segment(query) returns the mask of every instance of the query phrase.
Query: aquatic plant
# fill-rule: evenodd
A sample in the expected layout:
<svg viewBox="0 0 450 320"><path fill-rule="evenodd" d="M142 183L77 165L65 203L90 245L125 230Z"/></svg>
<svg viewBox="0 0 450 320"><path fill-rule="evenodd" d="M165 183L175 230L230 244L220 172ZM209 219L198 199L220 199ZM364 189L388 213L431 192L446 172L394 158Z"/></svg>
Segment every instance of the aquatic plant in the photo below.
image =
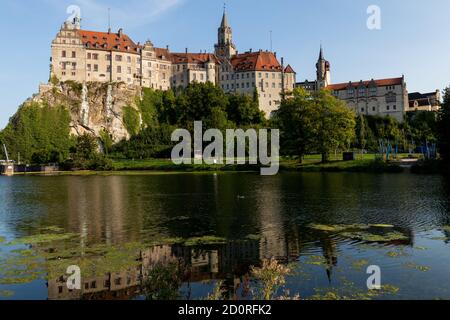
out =
<svg viewBox="0 0 450 320"><path fill-rule="evenodd" d="M223 281L218 281L215 286L213 291L211 294L207 296L206 300L211 301L216 301L223 300L223 295L224 291L222 287L223 287L224 283Z"/></svg>
<svg viewBox="0 0 450 320"><path fill-rule="evenodd" d="M416 263L408 262L410 263L405 263L404 265L406 268L413 269L423 272L426 272L430 270L431 268L427 266L423 266L415 264Z"/></svg>
<svg viewBox="0 0 450 320"><path fill-rule="evenodd" d="M368 232L356 232L352 233L346 232L347 233L342 233L341 236L355 240L358 240L368 242L378 242L382 243L384 242L401 241L405 241L409 240L409 238L400 232L394 231L390 232L382 235L380 234L376 234Z"/></svg>
<svg viewBox="0 0 450 320"><path fill-rule="evenodd" d="M10 297L14 296L15 292L8 290L0 290L0 297L10 298Z"/></svg>
<svg viewBox="0 0 450 320"><path fill-rule="evenodd" d="M185 273L186 272L185 268L181 262L179 261L165 264L159 263L153 266L148 270L148 274L143 283L143 292L147 300L176 300L180 298L180 288L184 279Z"/></svg>
<svg viewBox="0 0 450 320"><path fill-rule="evenodd" d="M283 265L278 263L276 259L273 258L269 260L264 260L261 267L251 267L251 277L257 281L256 287L252 289L253 295L255 299L260 300L274 300L280 288L284 286L286 282L286 277L292 273L292 269L288 266Z"/></svg>
<svg viewBox="0 0 450 320"><path fill-rule="evenodd" d="M369 261L365 259L361 259L352 262L352 267L357 270L362 270L365 266L369 265Z"/></svg>

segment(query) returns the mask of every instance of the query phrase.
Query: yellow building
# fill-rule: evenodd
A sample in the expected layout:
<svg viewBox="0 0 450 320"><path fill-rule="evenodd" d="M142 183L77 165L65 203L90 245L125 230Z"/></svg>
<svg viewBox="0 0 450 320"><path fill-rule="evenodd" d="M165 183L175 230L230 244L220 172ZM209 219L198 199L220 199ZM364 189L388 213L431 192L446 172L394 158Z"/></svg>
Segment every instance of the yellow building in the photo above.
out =
<svg viewBox="0 0 450 320"><path fill-rule="evenodd" d="M218 33L218 42L213 53L188 53L171 53L168 48L156 48L150 40L144 44L136 43L120 29L117 33L82 30L79 18L75 18L73 22L65 22L52 43L51 81L102 82L122 82L126 84L164 90L172 88L185 88L189 83L196 82L201 83L210 82L221 87L225 92L252 95L257 93L261 110L269 117L278 107L283 93L292 91L295 85L295 72L291 66L285 67L283 62L278 61L276 53L260 50L256 52L238 53L232 39L233 34L225 12Z"/></svg>

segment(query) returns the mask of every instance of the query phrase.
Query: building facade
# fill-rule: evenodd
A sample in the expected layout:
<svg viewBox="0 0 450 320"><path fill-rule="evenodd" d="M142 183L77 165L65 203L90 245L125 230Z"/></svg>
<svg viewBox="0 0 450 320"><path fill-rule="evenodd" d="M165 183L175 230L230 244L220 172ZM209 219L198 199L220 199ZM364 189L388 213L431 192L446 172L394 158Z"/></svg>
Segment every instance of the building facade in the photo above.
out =
<svg viewBox="0 0 450 320"><path fill-rule="evenodd" d="M123 82L127 84L163 90L187 87L188 83L197 82L201 83L210 82L220 87L227 93L258 95L260 108L268 116L276 110L285 92L293 91L295 84L295 72L291 66L285 67L283 62L279 62L275 53L261 50L239 54L233 41L233 33L225 11L218 32L218 39L214 53L188 53L171 53L168 48L156 48L150 40L142 44L136 43L120 29L117 33L81 30L81 20L76 18L71 22L65 22L52 43L51 64L51 80L56 81L99 82Z"/></svg>
<svg viewBox="0 0 450 320"><path fill-rule="evenodd" d="M363 80L354 82L331 84L331 65L324 57L323 50L321 47L318 61L316 65L317 73L317 79L314 81L307 81L301 82L295 85L309 91L316 91L322 89L329 89L335 97L346 102L349 108L353 110L356 114L384 116L390 116L403 123L405 113L407 112L409 107L407 87L404 76L396 78Z"/></svg>
<svg viewBox="0 0 450 320"><path fill-rule="evenodd" d="M408 95L409 99L409 105L408 112L419 111L426 111L435 112L440 110L441 106L440 107L441 99L441 94L439 90L434 91L436 92L427 93L423 94L418 92L411 93Z"/></svg>

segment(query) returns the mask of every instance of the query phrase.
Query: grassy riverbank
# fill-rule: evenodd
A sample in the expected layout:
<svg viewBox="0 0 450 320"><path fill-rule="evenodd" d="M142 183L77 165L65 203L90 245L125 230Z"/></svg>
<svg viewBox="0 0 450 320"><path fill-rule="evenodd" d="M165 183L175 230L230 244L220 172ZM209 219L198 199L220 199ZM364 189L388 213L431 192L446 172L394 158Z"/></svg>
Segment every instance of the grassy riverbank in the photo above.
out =
<svg viewBox="0 0 450 320"><path fill-rule="evenodd" d="M387 163L380 161L376 161L374 155L365 155L359 159L354 161L350 161L332 160L326 163L321 163L320 155L313 155L305 158L301 163L296 159L282 159L280 162L280 172L286 171L291 172L402 172L403 170L400 166L394 163ZM227 165L223 164L215 165L175 165L170 160L152 159L147 160L114 160L113 165L115 171L161 171L190 172L218 172L222 171L227 172L260 171L260 165Z"/></svg>

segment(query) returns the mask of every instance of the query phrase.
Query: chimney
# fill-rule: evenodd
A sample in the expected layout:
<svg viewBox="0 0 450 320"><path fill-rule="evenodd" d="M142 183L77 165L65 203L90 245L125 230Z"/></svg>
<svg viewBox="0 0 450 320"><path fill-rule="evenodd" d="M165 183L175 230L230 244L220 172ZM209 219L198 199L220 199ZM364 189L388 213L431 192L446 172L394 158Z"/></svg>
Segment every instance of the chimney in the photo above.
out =
<svg viewBox="0 0 450 320"><path fill-rule="evenodd" d="M274 52L274 56L277 57L277 52Z"/></svg>
<svg viewBox="0 0 450 320"><path fill-rule="evenodd" d="M123 33L123 29L121 27L118 31L118 36L121 37L122 37Z"/></svg>
<svg viewBox="0 0 450 320"><path fill-rule="evenodd" d="M252 48L250 48L249 52L252 53Z"/></svg>
<svg viewBox="0 0 450 320"><path fill-rule="evenodd" d="M188 52L188 48L186 46L185 51L186 55Z"/></svg>
<svg viewBox="0 0 450 320"><path fill-rule="evenodd" d="M166 50L169 51L169 45L166 45Z"/></svg>

